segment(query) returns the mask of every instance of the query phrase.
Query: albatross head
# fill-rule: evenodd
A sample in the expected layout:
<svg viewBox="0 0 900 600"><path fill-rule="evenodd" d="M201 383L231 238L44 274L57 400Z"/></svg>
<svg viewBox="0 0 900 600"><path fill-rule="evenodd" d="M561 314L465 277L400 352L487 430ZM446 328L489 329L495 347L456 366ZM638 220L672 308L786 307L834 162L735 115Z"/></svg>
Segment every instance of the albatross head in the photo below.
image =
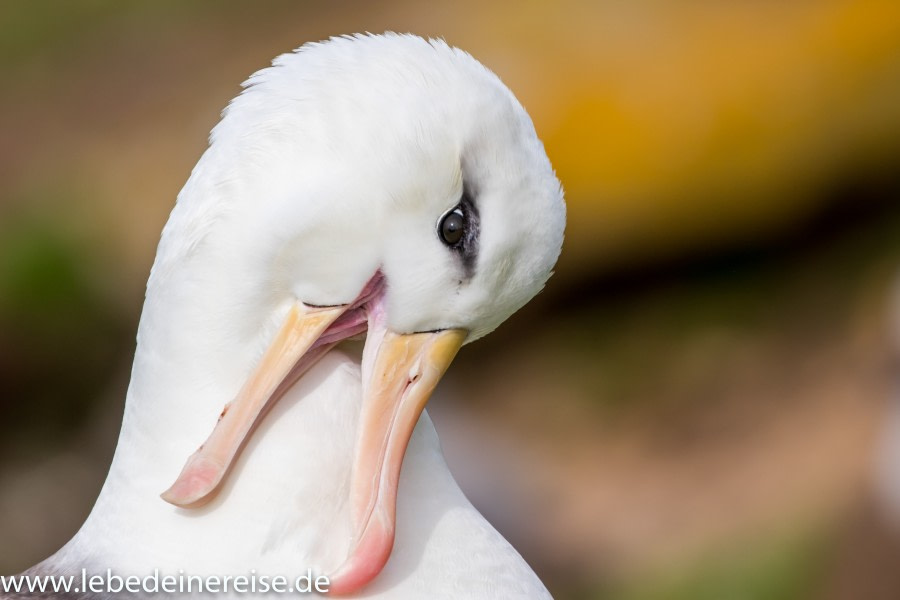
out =
<svg viewBox="0 0 900 600"><path fill-rule="evenodd" d="M332 574L332 590L347 593L364 585L379 573L392 551L398 478L405 449L425 402L460 346L490 332L541 290L552 271L562 245L565 211L561 188L526 112L499 79L466 53L440 42L392 34L343 38L304 46L254 75L213 132L209 148L186 185L164 234L149 286L148 303L155 285L198 256L211 256L218 268L196 269L190 280L200 296L215 297L221 315L255 315L247 327L272 325L263 350L247 368L240 391L231 399L205 444L191 457L163 499L184 508L203 504L213 496L261 413L336 342L367 334L362 363L363 401L349 496L355 536L346 562Z"/></svg>

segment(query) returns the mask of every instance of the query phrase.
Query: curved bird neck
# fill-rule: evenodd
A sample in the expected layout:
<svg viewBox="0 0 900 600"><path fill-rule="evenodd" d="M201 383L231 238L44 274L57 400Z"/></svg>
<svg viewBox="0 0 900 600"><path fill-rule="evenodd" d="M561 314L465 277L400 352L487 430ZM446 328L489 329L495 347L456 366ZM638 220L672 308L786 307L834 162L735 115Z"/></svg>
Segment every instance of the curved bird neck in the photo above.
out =
<svg viewBox="0 0 900 600"><path fill-rule="evenodd" d="M166 388L140 383L145 374L132 383L119 444L107 480L89 518L74 539L52 559L54 571L72 572L85 568L90 572L147 575L158 569L163 573L242 575L253 569L260 574L300 574L311 568L316 574L331 571L345 559L352 537L348 493L361 391L357 356L339 349L325 356L266 415L240 455L213 502L199 509L178 509L162 501L159 496L216 419L219 408L211 405L216 394L197 396L198 390L189 385L166 401L157 395ZM468 506L444 464L436 434L426 414L415 432L402 476L401 493L415 510L404 511L414 537L421 532L420 496L438 495L428 500L433 507L446 503L439 511ZM186 427L181 418L166 418L152 414L191 400L210 404L199 421L204 427ZM144 360L155 360L139 351L136 365L155 372ZM442 488L451 492L441 497Z"/></svg>
<svg viewBox="0 0 900 600"><path fill-rule="evenodd" d="M178 203L163 236L148 286L120 436L109 474L91 515L75 538L50 560L53 570L108 569L143 575L156 569L189 573L245 574L248 570L296 572L311 568L321 571L333 568L345 558L351 535L346 499L361 392L358 357L343 351L332 351L278 402L251 437L215 499L203 508L188 510L172 507L159 497L179 473L186 459L208 436L225 405L232 400L261 355L292 299L290 290L248 282L246 277L260 273L256 263L266 259L241 246L228 229L229 214L196 193ZM432 429L410 449L438 462L437 472L448 476ZM202 231L192 224L219 220L217 231ZM181 196L196 189L196 171Z"/></svg>
<svg viewBox="0 0 900 600"><path fill-rule="evenodd" d="M55 555L31 571L43 574L105 573L107 569L120 576L166 574L234 576L251 574L293 576L329 572L344 561L353 536L348 498L361 396L359 353L354 347L333 350L312 367L261 421L215 499L205 507L193 510L177 509L158 497L182 467L184 459L202 442L228 398L240 385L240 373L227 373L227 365L238 365L254 353L238 344L224 345L225 334L197 340L180 329L197 309L175 293L158 302L152 281L142 322L120 439L110 471L93 511L77 535ZM549 594L522 558L474 509L457 486L444 461L437 434L426 412L422 414L409 445L400 480L395 548L385 569L361 594L367 598L494 598L501 592L507 598L549 598Z"/></svg>

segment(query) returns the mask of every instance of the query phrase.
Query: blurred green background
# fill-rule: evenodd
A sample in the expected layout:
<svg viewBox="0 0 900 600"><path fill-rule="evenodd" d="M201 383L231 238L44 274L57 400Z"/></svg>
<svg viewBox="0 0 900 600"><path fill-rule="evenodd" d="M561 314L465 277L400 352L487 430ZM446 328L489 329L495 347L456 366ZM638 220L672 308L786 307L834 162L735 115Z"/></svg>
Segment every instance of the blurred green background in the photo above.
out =
<svg viewBox="0 0 900 600"><path fill-rule="evenodd" d="M900 5L894 0L707 1L413 2L234 2L9 0L0 4L0 501L0 573L15 573L53 552L76 531L99 490L115 445L144 287L160 230L221 109L251 72L302 43L350 32L396 30L441 37L469 51L501 76L530 112L567 193L569 224L563 255L547 291L492 335L462 353L431 406L452 469L474 503L519 549L559 599L900 599L900 508L887 492L900 459L886 452L897 435L888 426L897 371L890 340L891 294L900 262Z"/></svg>

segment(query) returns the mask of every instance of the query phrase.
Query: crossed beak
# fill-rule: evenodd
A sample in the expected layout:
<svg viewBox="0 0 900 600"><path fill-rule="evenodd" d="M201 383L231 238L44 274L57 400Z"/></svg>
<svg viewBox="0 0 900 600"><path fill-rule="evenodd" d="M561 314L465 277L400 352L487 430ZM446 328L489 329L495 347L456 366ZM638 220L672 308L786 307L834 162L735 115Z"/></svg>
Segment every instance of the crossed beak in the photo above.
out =
<svg viewBox="0 0 900 600"><path fill-rule="evenodd" d="M200 506L212 499L244 441L268 404L275 401L319 358L340 341L368 330L362 361L363 400L351 480L350 505L355 537L347 560L329 577L332 593L343 594L357 590L378 575L389 558L394 540L397 492L402 461L413 430L432 392L467 336L467 330L451 329L424 333L398 334L387 329L382 306L381 279L376 277L353 304L334 307L311 307L297 301L288 312L277 335L236 397L227 405L209 438L188 460L177 480L161 497L169 503L186 508Z"/></svg>

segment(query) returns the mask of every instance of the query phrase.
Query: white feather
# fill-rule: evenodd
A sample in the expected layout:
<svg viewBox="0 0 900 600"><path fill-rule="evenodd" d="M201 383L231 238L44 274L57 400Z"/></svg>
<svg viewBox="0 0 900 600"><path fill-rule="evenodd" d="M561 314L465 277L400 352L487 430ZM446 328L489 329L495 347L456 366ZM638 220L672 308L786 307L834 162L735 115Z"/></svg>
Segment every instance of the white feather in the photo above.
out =
<svg viewBox="0 0 900 600"><path fill-rule="evenodd" d="M293 300L329 305L350 302L377 268L387 276L388 325L400 333L460 326L471 331L470 340L489 332L543 288L559 253L565 218L561 189L526 113L500 80L467 54L443 43L406 35L344 37L304 46L252 76L212 133L210 146L191 174L166 225L150 277L119 445L108 477L93 512L77 536L44 566L64 573L85 567L144 576L156 569L193 574L283 574L334 569L346 557L351 535L346 501L361 392L358 356L333 351L300 380L261 423L214 502L199 510L179 510L158 499L214 425L225 403L237 394ZM383 573L359 595L368 598L544 598L550 595L514 549L482 518L461 493L445 465L434 429L426 413L418 424L404 463L399 491L397 535L393 553ZM459 201L464 180L476 189L481 228L477 261L471 277L436 236L437 220Z"/></svg>

